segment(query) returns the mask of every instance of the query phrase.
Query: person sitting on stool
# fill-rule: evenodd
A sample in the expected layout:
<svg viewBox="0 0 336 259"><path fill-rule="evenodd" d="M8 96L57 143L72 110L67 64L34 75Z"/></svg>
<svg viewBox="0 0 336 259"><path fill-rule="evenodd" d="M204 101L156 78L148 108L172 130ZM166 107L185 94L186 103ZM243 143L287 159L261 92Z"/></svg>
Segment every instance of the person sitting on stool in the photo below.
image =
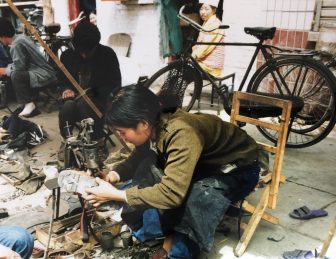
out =
<svg viewBox="0 0 336 259"><path fill-rule="evenodd" d="M61 61L71 74L86 92L88 96L101 112L104 113L106 101L109 96L117 91L121 88L121 76L118 59L115 52L109 47L100 44L101 33L96 26L87 21L83 21L75 28L73 41L75 49L67 49L61 56ZM59 126L61 135L64 139L68 136L66 126L68 121L70 127L70 133L75 123L89 117L94 120L92 139L96 141L100 144L103 144L104 131L103 130L104 122L103 118L99 118L82 97L76 96L74 87L64 74L60 72L59 76L60 88L64 102L59 111ZM60 161L63 158L59 157ZM103 148L103 145L99 145Z"/></svg>
<svg viewBox="0 0 336 259"><path fill-rule="evenodd" d="M53 85L57 83L56 73L39 50L37 48L31 38L25 35L15 35L15 30L11 22L5 18L1 17L0 20L0 42L5 46L10 46L10 54L12 59L12 63L7 65L7 67L0 67L0 75L7 75L11 80L17 99L18 103L24 105L23 109L19 114L20 116L31 117L38 114L34 101L34 93L33 89L36 89Z"/></svg>

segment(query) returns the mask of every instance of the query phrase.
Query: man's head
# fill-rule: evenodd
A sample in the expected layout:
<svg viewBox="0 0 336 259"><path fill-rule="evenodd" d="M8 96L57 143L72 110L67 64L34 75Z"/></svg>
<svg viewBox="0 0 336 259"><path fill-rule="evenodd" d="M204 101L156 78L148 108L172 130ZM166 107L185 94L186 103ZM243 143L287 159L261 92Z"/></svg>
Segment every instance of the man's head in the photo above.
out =
<svg viewBox="0 0 336 259"><path fill-rule="evenodd" d="M15 35L15 30L12 24L8 19L1 17L0 18L0 42L5 45L7 46L11 44L13 36Z"/></svg>
<svg viewBox="0 0 336 259"><path fill-rule="evenodd" d="M100 32L96 26L86 21L83 21L75 28L74 33L73 41L75 49L80 53L83 58L89 58L94 52L96 48L100 41L101 36Z"/></svg>

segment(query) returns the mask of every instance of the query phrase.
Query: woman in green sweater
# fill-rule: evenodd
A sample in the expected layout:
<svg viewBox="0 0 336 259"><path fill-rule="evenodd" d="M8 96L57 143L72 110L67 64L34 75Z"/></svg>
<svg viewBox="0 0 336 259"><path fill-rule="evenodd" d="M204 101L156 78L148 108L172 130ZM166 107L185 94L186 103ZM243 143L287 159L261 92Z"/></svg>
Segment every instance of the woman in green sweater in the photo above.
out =
<svg viewBox="0 0 336 259"><path fill-rule="evenodd" d="M172 248L168 251L168 258L192 258L201 250L209 251L213 243L215 230L232 202L236 202L249 194L258 182L260 169L257 162L257 144L247 133L234 125L223 121L216 116L207 114L196 114L188 113L179 109L168 109L157 96L147 89L137 85L123 87L110 103L106 115L106 123L115 129L125 141L133 144L135 148L127 159L118 165L106 176L104 180L96 179L100 186L86 190L90 194L86 197L95 207L104 202L113 200L125 202L123 219L133 230L134 235L143 241L157 235L163 235L172 234L173 238ZM118 190L112 184L118 181L125 181L132 179L133 187L125 190ZM151 223L146 227L149 218Z"/></svg>

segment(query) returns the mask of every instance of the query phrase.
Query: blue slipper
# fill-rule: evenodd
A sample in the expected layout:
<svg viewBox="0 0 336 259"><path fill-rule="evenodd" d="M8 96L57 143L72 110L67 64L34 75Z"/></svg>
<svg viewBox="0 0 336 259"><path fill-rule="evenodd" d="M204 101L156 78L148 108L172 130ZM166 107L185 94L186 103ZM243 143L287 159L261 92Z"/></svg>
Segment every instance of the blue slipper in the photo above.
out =
<svg viewBox="0 0 336 259"><path fill-rule="evenodd" d="M321 209L311 210L306 206L304 206L297 209L295 209L291 212L289 214L290 217L297 219L303 219L305 220L314 218L327 216L328 214L325 210Z"/></svg>
<svg viewBox="0 0 336 259"><path fill-rule="evenodd" d="M296 250L291 251L287 251L283 253L283 258L288 259L309 259L316 258L312 252L313 251L301 250L296 249Z"/></svg>

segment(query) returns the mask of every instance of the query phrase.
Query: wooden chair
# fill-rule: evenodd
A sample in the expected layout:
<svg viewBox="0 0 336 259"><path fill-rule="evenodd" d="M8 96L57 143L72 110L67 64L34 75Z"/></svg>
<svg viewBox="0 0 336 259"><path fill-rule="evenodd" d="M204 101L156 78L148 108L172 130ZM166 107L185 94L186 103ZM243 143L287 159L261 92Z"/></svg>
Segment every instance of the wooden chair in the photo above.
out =
<svg viewBox="0 0 336 259"><path fill-rule="evenodd" d="M131 37L129 34L123 33L118 33L110 35L107 41L107 46L111 47L116 53L118 55L122 56L129 57L130 53L130 49L132 41Z"/></svg>
<svg viewBox="0 0 336 259"><path fill-rule="evenodd" d="M256 125L271 129L276 131L278 136L277 142L274 146L259 142L260 149L275 155L274 156L273 165L270 166L269 173L263 180L268 182L256 206L251 205L245 200L243 204L243 210L252 213L252 215L234 251L235 256L241 256L246 249L261 219L266 220L274 224L278 224L278 219L275 217L265 212L266 208L275 209L277 202L277 196L280 182L285 182L285 177L281 175L281 172L285 148L287 137L288 127L290 120L292 105L292 101L265 96L258 95L244 92L235 92L233 98L231 114L231 123L237 124L240 122ZM257 104L273 106L277 109L281 108L282 112L278 124L245 116L240 114L240 108L241 102L247 102L255 105Z"/></svg>

